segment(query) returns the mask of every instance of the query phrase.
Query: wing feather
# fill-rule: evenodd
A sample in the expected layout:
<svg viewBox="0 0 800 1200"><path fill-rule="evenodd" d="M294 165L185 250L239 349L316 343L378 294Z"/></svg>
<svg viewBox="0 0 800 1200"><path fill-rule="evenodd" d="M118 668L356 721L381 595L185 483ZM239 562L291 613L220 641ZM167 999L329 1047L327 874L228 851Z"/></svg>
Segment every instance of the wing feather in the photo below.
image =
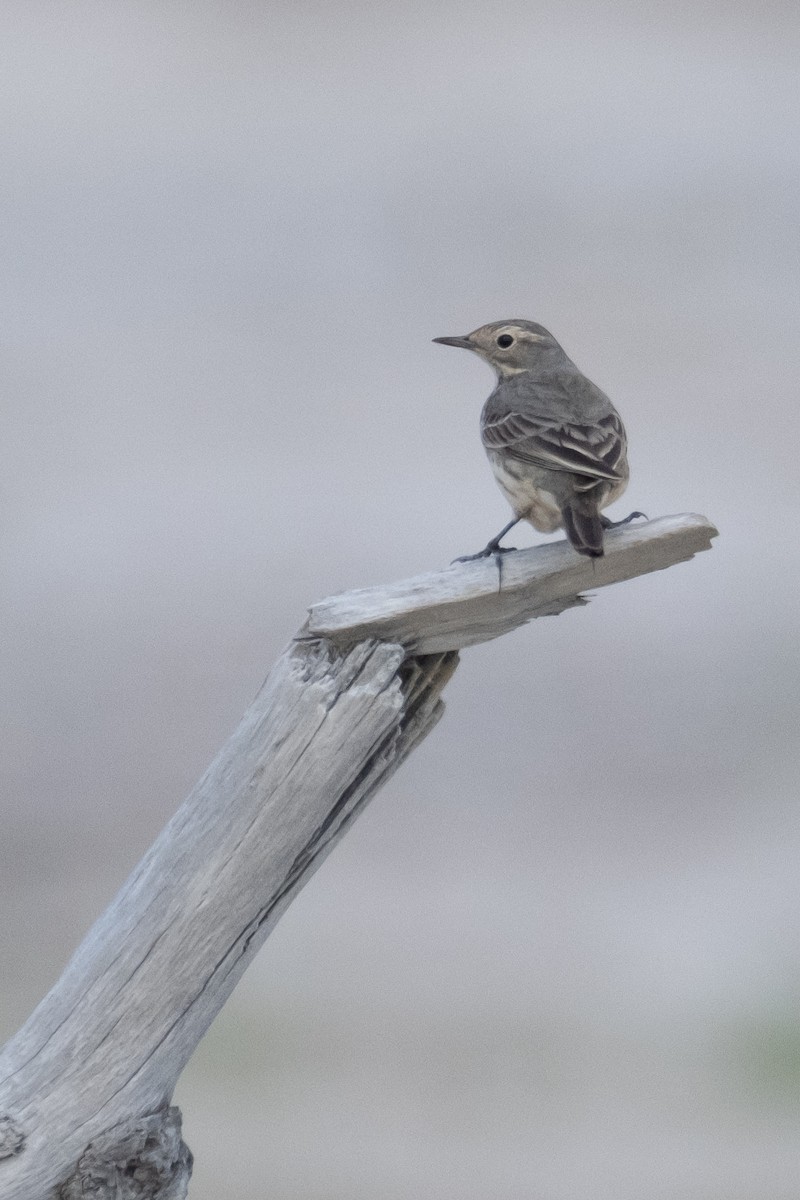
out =
<svg viewBox="0 0 800 1200"><path fill-rule="evenodd" d="M486 423L482 429L482 440L487 449L504 452L522 461L556 471L565 471L604 480L619 481L626 477L626 440L624 428L618 415L613 412L593 423L585 425L571 424L555 425L518 412L511 412L500 419Z"/></svg>

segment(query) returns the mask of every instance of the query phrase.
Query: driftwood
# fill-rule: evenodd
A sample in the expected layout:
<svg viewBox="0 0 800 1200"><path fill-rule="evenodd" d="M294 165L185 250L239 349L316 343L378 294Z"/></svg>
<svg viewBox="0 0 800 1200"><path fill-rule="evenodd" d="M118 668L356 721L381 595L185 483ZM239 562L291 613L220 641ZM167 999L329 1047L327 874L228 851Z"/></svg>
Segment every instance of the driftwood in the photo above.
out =
<svg viewBox="0 0 800 1200"><path fill-rule="evenodd" d="M180 1113L169 1104L178 1077L206 1030L277 920L359 811L443 714L441 692L457 665L458 649L497 636L526 621L585 602L581 592L672 565L708 548L716 530L702 517L684 514L610 532L603 560L582 559L564 542L465 564L389 586L350 592L312 606L305 626L279 659L240 725L78 950L52 990L0 1055L0 1200L183 1200L191 1172L191 1155L181 1139Z"/></svg>

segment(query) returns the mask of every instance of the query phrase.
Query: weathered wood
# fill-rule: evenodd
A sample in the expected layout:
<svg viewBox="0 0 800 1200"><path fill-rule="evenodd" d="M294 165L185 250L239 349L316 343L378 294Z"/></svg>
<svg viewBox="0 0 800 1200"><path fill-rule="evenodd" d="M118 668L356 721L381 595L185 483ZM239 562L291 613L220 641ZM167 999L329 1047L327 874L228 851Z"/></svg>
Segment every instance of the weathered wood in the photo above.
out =
<svg viewBox="0 0 800 1200"><path fill-rule="evenodd" d="M605 535L605 557L594 559L580 556L563 540L468 563L407 579L396 584L355 590L319 601L310 608L307 629L310 636L324 637L346 646L369 636L399 642L415 653L431 653L460 648L495 638L536 617L556 614L585 601L581 593L674 565L710 548L716 529L702 515L682 514L610 530Z"/></svg>
<svg viewBox="0 0 800 1200"><path fill-rule="evenodd" d="M113 1196L115 1200L142 1200L146 1197L157 1197L161 1200L181 1200L186 1195L192 1167L192 1155L181 1139L181 1117L178 1108L165 1106L159 1112L138 1117L125 1125L116 1127L95 1138L80 1158L75 1170L59 1188L59 1200L85 1200L89 1197Z"/></svg>
<svg viewBox="0 0 800 1200"><path fill-rule="evenodd" d="M393 586L352 593L315 605L301 634L283 654L232 737L84 941L53 989L0 1055L0 1200L183 1200L191 1169L191 1156L181 1140L179 1114L168 1105L181 1070L246 967L292 899L374 793L435 724L442 712L441 692L457 665L457 647L500 634L523 621L579 603L579 591L670 565L706 547L715 530L702 518L681 516L610 534L606 559L592 564L558 544L504 557L501 591L496 562L471 563Z"/></svg>
<svg viewBox="0 0 800 1200"><path fill-rule="evenodd" d="M180 1200L188 1173L186 1156L176 1158L176 1181L142 1166L125 1179L138 1181L139 1191L119 1193L99 1183L98 1137L109 1161L130 1161L130 1123L162 1111L188 1058L276 921L364 804L436 722L442 710L439 694L457 665L455 653L411 659L400 646L370 640L341 655L326 641L293 643L281 657L235 733L78 950L57 984L0 1056L0 1117L7 1116L8 1144L23 1149L0 1162L1 1200L42 1200L57 1195L76 1197L75 1170L94 1180L93 1200L129 1195L140 1200ZM95 1150L81 1169L90 1142Z"/></svg>

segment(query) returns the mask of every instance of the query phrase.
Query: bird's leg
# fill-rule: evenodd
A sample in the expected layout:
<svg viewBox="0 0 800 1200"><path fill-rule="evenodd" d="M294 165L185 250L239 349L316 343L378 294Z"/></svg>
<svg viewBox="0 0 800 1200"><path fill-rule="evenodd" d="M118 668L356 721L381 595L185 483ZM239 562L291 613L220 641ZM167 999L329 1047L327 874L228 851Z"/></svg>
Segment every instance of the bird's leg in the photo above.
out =
<svg viewBox="0 0 800 1200"><path fill-rule="evenodd" d="M503 547L499 544L503 537L523 518L515 517L489 542L483 550L474 554L470 555L461 556L451 561L454 562L463 562L475 560L493 555L499 555L515 549L511 547Z"/></svg>
<svg viewBox="0 0 800 1200"><path fill-rule="evenodd" d="M648 519L646 515L639 511L634 511L625 518L617 521L612 521L604 515L600 514L600 521L604 530L615 528L626 525L636 518Z"/></svg>

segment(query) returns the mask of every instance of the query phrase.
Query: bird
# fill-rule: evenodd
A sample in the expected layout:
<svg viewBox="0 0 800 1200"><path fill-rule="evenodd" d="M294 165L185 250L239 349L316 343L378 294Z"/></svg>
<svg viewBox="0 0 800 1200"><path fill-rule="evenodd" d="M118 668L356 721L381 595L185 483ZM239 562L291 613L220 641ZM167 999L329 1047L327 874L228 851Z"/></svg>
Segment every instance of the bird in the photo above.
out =
<svg viewBox="0 0 800 1200"><path fill-rule="evenodd" d="M604 555L604 531L646 515L636 510L620 521L612 521L600 511L622 496L629 479L626 432L612 401L578 369L552 334L542 326L525 318L491 322L462 337L434 337L433 342L474 351L495 370L498 382L481 411L481 439L498 483L510 504L515 516L480 552L453 561L468 561L503 553L513 548L500 546L501 539L523 519L544 534L563 528L577 553L594 558Z"/></svg>

